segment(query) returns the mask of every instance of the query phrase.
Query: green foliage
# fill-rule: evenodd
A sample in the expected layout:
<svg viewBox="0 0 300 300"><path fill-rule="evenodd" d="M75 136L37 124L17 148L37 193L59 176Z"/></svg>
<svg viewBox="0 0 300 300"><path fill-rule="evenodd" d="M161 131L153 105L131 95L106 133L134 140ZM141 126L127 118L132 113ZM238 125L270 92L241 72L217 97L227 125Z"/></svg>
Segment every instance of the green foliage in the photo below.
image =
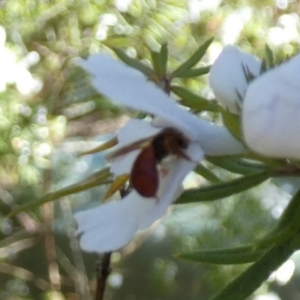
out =
<svg viewBox="0 0 300 300"><path fill-rule="evenodd" d="M220 108L223 122L226 127L230 132L236 139L241 141L242 139L242 132L240 124L240 119L238 116L231 113L223 108Z"/></svg>
<svg viewBox="0 0 300 300"><path fill-rule="evenodd" d="M219 107L216 102L212 101L213 100L208 100L194 93L193 93L186 89L180 86L171 86L171 88L172 92L179 96L183 105L190 108L194 111L198 112L205 111L217 112L219 109Z"/></svg>
<svg viewBox="0 0 300 300"><path fill-rule="evenodd" d="M169 45L165 44L161 46L160 52L152 51L151 52L152 63L155 71L156 73L160 78L166 76L167 69L168 55L168 46Z"/></svg>
<svg viewBox="0 0 300 300"><path fill-rule="evenodd" d="M53 201L72 194L80 192L91 188L97 186L110 183L112 181L108 179L111 175L108 167L101 170L94 173L87 178L83 179L79 182L67 187L57 191L49 193L42 197L36 200L27 202L11 212L11 213L6 216L10 218L21 212L29 210L29 209L37 207L48 202Z"/></svg>
<svg viewBox="0 0 300 300"><path fill-rule="evenodd" d="M146 75L146 76L150 76L153 75L154 71L150 68L139 61L128 56L125 52L120 49L117 48L113 48L113 49L116 54L120 59L121 60L128 65L140 71Z"/></svg>
<svg viewBox="0 0 300 300"><path fill-rule="evenodd" d="M291 240L281 244L278 244L274 246L251 266L241 275L213 298L213 300L225 300L234 299L241 300L245 299L249 296L260 286L263 281L267 280L270 275L272 271L276 270L279 266L287 260L299 245L299 237L294 236Z"/></svg>
<svg viewBox="0 0 300 300"><path fill-rule="evenodd" d="M83 72L74 65L74 58L87 56L94 52L106 52L142 72L167 92L172 94L180 104L202 117L224 124L233 135L242 141L240 118L221 108L215 100L208 100L206 84L214 49L224 42L222 25L230 14L245 5L251 6L253 13L235 42L251 52L265 58L263 71L273 67L298 49L296 41L272 51L260 33L269 29L280 14L293 12L292 4L282 11L272 7L272 1L230 1L216 10L201 11L193 20L183 1L133 1L124 11L116 5L116 1L76 0L44 1L2 1L0 13L1 23L7 34L0 46L1 58L0 95L0 217L1 224L0 241L0 299L70 298L91 299L89 288L93 274L95 257L82 256L76 240L72 212L93 203L98 204L104 192L103 186L112 182L110 171L104 165L102 154L94 153L106 148L95 144L95 151L84 151L91 146L83 147L84 141L93 142L96 135L104 135L113 131L123 123L122 116L126 111L112 104L93 90ZM210 184L187 189L176 203L195 203L191 210L195 212L199 206L203 208L202 217L197 216L197 226L185 215L184 222L170 226L164 225L169 234L159 251L155 242L132 257L124 250L120 263L128 267L119 271L128 282L133 278L133 286L123 284L120 290L110 282L111 299L124 299L136 293L138 299L211 299L212 295L219 292L213 299L247 299L299 246L299 193L294 196L276 224L270 212L259 201L249 200L244 193L254 194L253 188L273 177L299 176L297 163L268 159L249 152L242 157L237 156L216 158L206 157L204 163L197 166L195 173ZM171 258L171 252L179 257L197 263L191 267L183 261ZM137 276L141 287L154 283L146 292L136 287ZM41 88L26 90L34 83L43 83ZM246 270L238 264L254 262ZM178 233L185 226L181 223L191 223L185 232ZM143 277L134 273L141 265ZM218 264L231 264L235 266L226 269ZM149 276L143 271L148 260ZM198 262L214 264L219 266L202 265ZM78 156L81 151L91 155ZM189 206L177 205L183 210ZM222 287L231 281L221 292ZM8 78L11 73L16 77Z"/></svg>
<svg viewBox="0 0 300 300"><path fill-rule="evenodd" d="M218 264L230 264L228 265L248 263L255 261L260 257L261 257L264 251L260 249L256 249L252 246L244 246L233 248L227 248L204 250L195 252L183 253L176 255L177 257L188 260L198 262Z"/></svg>
<svg viewBox="0 0 300 300"><path fill-rule="evenodd" d="M213 39L211 38L206 41L201 45L199 47L191 57L183 63L175 70L172 72L171 76L172 78L181 77L191 77L200 75L205 74L205 70L204 73L202 68L198 69L190 69L194 66L202 59L207 50L211 43L212 43ZM207 67L206 70L208 71ZM200 72L198 71L201 70Z"/></svg>
<svg viewBox="0 0 300 300"><path fill-rule="evenodd" d="M266 171L264 172L247 176L232 180L233 181L218 183L210 186L194 189L190 189L184 192L182 196L175 202L179 204L187 203L207 201L211 201L220 199L224 199L224 198L241 192L249 189L258 185L268 179L273 175L275 175L273 171Z"/></svg>

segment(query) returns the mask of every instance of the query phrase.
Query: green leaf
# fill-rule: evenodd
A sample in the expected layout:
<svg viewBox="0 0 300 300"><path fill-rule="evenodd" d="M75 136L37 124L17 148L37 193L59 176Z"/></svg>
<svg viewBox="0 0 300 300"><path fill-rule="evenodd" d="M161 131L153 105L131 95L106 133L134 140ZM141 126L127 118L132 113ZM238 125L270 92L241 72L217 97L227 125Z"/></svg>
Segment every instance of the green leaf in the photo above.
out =
<svg viewBox="0 0 300 300"><path fill-rule="evenodd" d="M273 68L275 66L274 57L273 53L271 49L267 44L265 47L265 58L267 66L268 69Z"/></svg>
<svg viewBox="0 0 300 300"><path fill-rule="evenodd" d="M152 51L151 52L152 63L155 71L158 76L161 77L163 76L163 68L161 64L160 57L160 53Z"/></svg>
<svg viewBox="0 0 300 300"><path fill-rule="evenodd" d="M169 52L168 51L168 43L167 45L166 43L162 45L160 51L160 55L163 68L163 74L166 74L167 70L167 65Z"/></svg>
<svg viewBox="0 0 300 300"><path fill-rule="evenodd" d="M199 262L219 264L233 264L248 263L256 260L264 254L267 248L284 243L298 234L300 227L300 190L299 190L288 205L279 222L275 230L252 244L234 248L212 249L186 253L181 253L176 255L177 257L188 260Z"/></svg>
<svg viewBox="0 0 300 300"><path fill-rule="evenodd" d="M279 170L280 169L284 168L286 166L286 162L285 161L281 159L271 158L263 156L260 155L253 152L242 153L242 158L246 159L253 160L260 162L269 167L275 169L275 168ZM282 177L283 176L287 174L282 173ZM277 174L280 175L280 172Z"/></svg>
<svg viewBox="0 0 300 300"><path fill-rule="evenodd" d="M283 228L285 229L274 231L273 231L262 238L259 239L253 243L254 247L257 249L259 249L272 246L283 242L291 238L291 237L294 233L294 231L291 235L291 231L290 233L289 228Z"/></svg>
<svg viewBox="0 0 300 300"><path fill-rule="evenodd" d="M247 176L236 179L229 182L222 183L209 186L198 189L192 189L185 191L182 195L176 202L178 204L185 203L198 202L211 201L224 198L241 192L249 189L260 184L269 178L276 172L272 170L273 171L267 171Z"/></svg>
<svg viewBox="0 0 300 300"><path fill-rule="evenodd" d="M267 63L266 59L264 59L266 58L262 59L262 61L259 74L261 75L262 74L268 70Z"/></svg>
<svg viewBox="0 0 300 300"><path fill-rule="evenodd" d="M192 69L190 69L186 70L175 77L182 78L188 78L200 76L209 73L211 66L207 66L198 68Z"/></svg>
<svg viewBox="0 0 300 300"><path fill-rule="evenodd" d="M149 67L145 65L139 61L130 57L122 50L118 48L113 47L112 49L121 60L126 64L140 71L146 75L146 76L150 76L154 74L154 71Z"/></svg>
<svg viewBox="0 0 300 300"><path fill-rule="evenodd" d="M105 142L99 146L89 150L81 152L78 156L80 157L81 156L97 153L105 150L110 148L114 146L118 143L118 141L117 137L114 137L109 140Z"/></svg>
<svg viewBox="0 0 300 300"><path fill-rule="evenodd" d="M159 64L157 69L155 69L158 75L162 77L166 76L167 71L168 55L168 46L167 44L163 44L161 47L160 51L158 54L158 60ZM151 53L152 55L152 52Z"/></svg>
<svg viewBox="0 0 300 300"><path fill-rule="evenodd" d="M184 88L177 86L171 86L171 90L178 96L182 99L182 104L196 111L210 111L217 112L219 111L219 107L216 101L208 100L200 96L195 94Z"/></svg>
<svg viewBox="0 0 300 300"><path fill-rule="evenodd" d="M161 47L160 52L151 51L152 62L154 69L156 73L160 79L165 79L166 77L167 68L168 56L168 49L167 44L163 44Z"/></svg>
<svg viewBox="0 0 300 300"><path fill-rule="evenodd" d="M249 263L255 261L260 257L266 251L261 249L256 249L251 245L247 245L249 246L244 246L233 248L212 249L186 253L180 253L175 255L176 257L187 260L192 261L204 263L219 264L240 264Z"/></svg>
<svg viewBox="0 0 300 300"><path fill-rule="evenodd" d="M299 221L300 205L299 203L300 199L300 191L298 191L289 204L282 215L277 225L274 230L270 233L261 238L254 243L254 247L257 249L265 248L267 246L273 245L277 244L282 243L291 238L299 232L300 228L300 219Z"/></svg>
<svg viewBox="0 0 300 300"><path fill-rule="evenodd" d="M220 107L223 122L226 127L234 137L240 141L242 140L242 134L240 118L239 116L231 113L227 110L223 108Z"/></svg>
<svg viewBox="0 0 300 300"><path fill-rule="evenodd" d="M96 186L102 184L107 184L110 176L110 168L106 168L94 173L90 176L80 182L64 188L60 190L46 194L46 195L33 201L28 202L20 206L11 212L7 216L8 218L12 217L26 210L34 208L48 202L56 200L62 197L76 193Z"/></svg>
<svg viewBox="0 0 300 300"><path fill-rule="evenodd" d="M214 300L229 300L233 299L238 300L243 300L250 296L269 276L274 271L292 255L295 250L299 249L300 245L300 238L299 234L300 224L300 220L299 216L300 210L300 189L290 202L280 219L276 228L271 234L262 239L257 243L258 249L263 245L267 246L273 244L272 248L262 255L262 257L242 274L232 282L223 290L212 299Z"/></svg>
<svg viewBox="0 0 300 300"><path fill-rule="evenodd" d="M291 233L291 234L295 234L300 228L300 189L294 196L290 202L281 216L275 229L275 232L280 231L281 231L286 228L288 228Z"/></svg>
<svg viewBox="0 0 300 300"><path fill-rule="evenodd" d="M220 183L221 181L216 175L202 164L198 164L194 171L198 174L205 178L207 180L213 183Z"/></svg>
<svg viewBox="0 0 300 300"><path fill-rule="evenodd" d="M269 170L270 168L264 164L241 158L231 157L206 157L206 160L215 165L230 172L243 175L248 175L258 173Z"/></svg>
<svg viewBox="0 0 300 300"><path fill-rule="evenodd" d="M125 183L129 180L130 176L129 174L123 174L115 177L113 181L110 185L108 189L104 195L102 199L103 199L103 202L107 200L109 198L115 193L118 191L119 191L124 187Z"/></svg>
<svg viewBox="0 0 300 300"><path fill-rule="evenodd" d="M296 235L291 239L289 240L274 246L259 258L257 262L253 264L244 272L234 280L211 300L244 300L248 298L265 280L267 280L271 273L277 269L283 263L293 254L294 250L298 248L300 243L300 235Z"/></svg>
<svg viewBox="0 0 300 300"><path fill-rule="evenodd" d="M210 38L202 44L190 58L182 64L174 71L173 72L171 76L173 78L178 77L182 77L184 73L198 63L204 55L209 47L213 40L213 38Z"/></svg>

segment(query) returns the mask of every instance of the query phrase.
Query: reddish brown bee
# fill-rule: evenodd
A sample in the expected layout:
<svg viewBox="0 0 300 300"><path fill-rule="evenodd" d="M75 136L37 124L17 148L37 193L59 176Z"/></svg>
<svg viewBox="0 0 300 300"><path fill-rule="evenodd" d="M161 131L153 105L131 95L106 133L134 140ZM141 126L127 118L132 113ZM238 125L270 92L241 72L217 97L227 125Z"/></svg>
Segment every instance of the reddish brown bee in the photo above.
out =
<svg viewBox="0 0 300 300"><path fill-rule="evenodd" d="M165 128L158 134L152 137L140 140L132 144L119 149L110 156L112 158L122 155L139 148L142 148L133 165L130 177L130 184L142 197L156 197L159 185L159 178L157 165L166 157L169 155L173 155L187 160L191 160L183 151L188 148L189 140L184 135L177 130L172 128Z"/></svg>

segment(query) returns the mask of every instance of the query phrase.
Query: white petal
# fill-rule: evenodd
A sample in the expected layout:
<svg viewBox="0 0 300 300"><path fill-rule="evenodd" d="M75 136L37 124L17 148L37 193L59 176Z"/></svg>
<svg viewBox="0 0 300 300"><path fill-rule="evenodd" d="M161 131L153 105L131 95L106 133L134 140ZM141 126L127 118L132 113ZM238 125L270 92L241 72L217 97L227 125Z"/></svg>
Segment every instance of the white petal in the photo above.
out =
<svg viewBox="0 0 300 300"><path fill-rule="evenodd" d="M112 100L135 109L147 112L163 119L168 126L177 128L185 134L192 141L197 140L201 142L203 139L203 149L209 155L227 155L239 153L243 150L243 146L229 134L226 129L217 126L200 119L186 110L180 107L165 93L148 80L143 74L136 70L127 66L121 62L117 61L106 55L102 54L95 54L90 56L87 60L79 60L78 64L93 75L94 75L93 82L94 87L100 92ZM210 136L217 136L221 135L222 139L220 143L218 141L210 142ZM216 146L220 149L211 149Z"/></svg>
<svg viewBox="0 0 300 300"><path fill-rule="evenodd" d="M191 140L201 140L201 136L206 135L206 130L211 128L212 125L205 121L201 120L186 110L178 106L170 97L151 82L140 72L127 66L121 62L114 60L110 56L103 54L90 55L87 60L80 60L76 63L94 76L92 82L98 92L119 103L130 107L134 109L146 112L162 118L168 122L171 127L177 128L181 131Z"/></svg>
<svg viewBox="0 0 300 300"><path fill-rule="evenodd" d="M251 149L264 155L280 158L289 158L300 159L300 138L299 134L300 122L300 88L299 84L300 80L300 56L298 55L289 60L289 61L266 73L257 79L250 85L246 95L243 110L243 128L245 140Z"/></svg>
<svg viewBox="0 0 300 300"><path fill-rule="evenodd" d="M76 213L74 216L78 224L77 234L81 234L80 241L80 245L82 249L88 252L99 252L99 253L116 250L124 246L132 240L136 232L146 228L165 215L170 204L176 199L181 188L182 181L189 171L193 169L198 160L202 159L204 155L199 145L195 143L191 143L186 152L192 161L174 158L168 165L168 172L166 176L160 179L160 185L158 193L158 199L154 198L143 198L134 190L122 200L103 204L99 207L85 211Z"/></svg>
<svg viewBox="0 0 300 300"><path fill-rule="evenodd" d="M207 123L207 126L202 126L206 128L204 129L199 142L202 148L206 155L213 156L218 156L233 155L242 153L245 151L245 147L230 134L228 130L224 127L220 127L216 125Z"/></svg>
<svg viewBox="0 0 300 300"><path fill-rule="evenodd" d="M202 123L199 123L198 126L194 127L195 132L199 134L198 141L202 149L206 155L211 156L218 156L233 155L242 153L245 151L245 147L230 134L228 130L224 127L217 126L217 125L202 121ZM161 118L155 118L152 123L156 126L169 127L173 125Z"/></svg>
<svg viewBox="0 0 300 300"><path fill-rule="evenodd" d="M78 229L77 233L80 234L80 246L84 251L100 253L117 250L130 242L139 228L138 220L140 219L140 215L144 215L155 206L157 200L144 199L135 192L132 192L122 200L106 203L96 208L76 213L74 216L78 224Z"/></svg>
<svg viewBox="0 0 300 300"><path fill-rule="evenodd" d="M206 123L205 130L202 135L200 145L205 154L211 156L220 156L238 154L244 152L244 146L239 142L224 128L212 124ZM117 149L123 147L128 144L135 142L144 138L150 137L158 133L162 128L155 127L159 125L166 128L172 125L167 122L159 118L155 118L152 124L144 120L131 119L125 126L121 128L118 134L119 145ZM140 151L136 150L113 159L111 166L111 172L117 176L126 173L130 173L133 164Z"/></svg>
<svg viewBox="0 0 300 300"><path fill-rule="evenodd" d="M195 139L195 133L191 130L193 122L199 121L196 117L184 110L178 107L170 97L151 82L140 72L135 69L129 67L123 63L115 60L109 56L104 54L93 54L86 60L79 60L78 64L94 76L92 80L93 85L99 92L112 100L137 110L143 111L155 115L160 116L170 121L173 125L173 127L180 128L190 139Z"/></svg>
<svg viewBox="0 0 300 300"><path fill-rule="evenodd" d="M238 114L240 110L240 98L244 98L248 84L245 75L244 70L249 72L256 77L259 73L261 65L261 61L256 57L244 52L233 46L225 46L220 55L214 63L210 71L209 78L209 83L217 99L233 113Z"/></svg>
<svg viewBox="0 0 300 300"><path fill-rule="evenodd" d="M200 147L198 143L191 143L185 153L190 157L191 161L188 161L184 159L175 158L167 163L166 166L168 169L168 174L165 176L160 178L160 184L158 194L158 198L157 205L146 215L140 220L139 225L139 229L143 229L149 227L152 223L161 218L165 215L168 209L169 205L175 201L178 196L182 188L182 184L183 180L188 173L193 170L195 166L199 160L203 159L204 154Z"/></svg>
<svg viewBox="0 0 300 300"><path fill-rule="evenodd" d="M144 120L138 119L131 119L119 130L118 137L118 142L119 140L118 146L123 147L136 141L150 137L156 135L162 129L152 125L151 123Z"/></svg>

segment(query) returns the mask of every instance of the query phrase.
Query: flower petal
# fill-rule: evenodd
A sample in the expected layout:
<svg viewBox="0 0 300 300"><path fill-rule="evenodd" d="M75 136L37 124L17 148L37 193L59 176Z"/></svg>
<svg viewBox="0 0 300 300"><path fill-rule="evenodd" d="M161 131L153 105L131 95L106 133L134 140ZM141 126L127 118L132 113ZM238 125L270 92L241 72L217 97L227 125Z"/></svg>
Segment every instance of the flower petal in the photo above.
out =
<svg viewBox="0 0 300 300"><path fill-rule="evenodd" d="M74 216L78 224L77 234L81 234L80 241L80 245L82 249L88 252L99 252L99 253L116 250L124 246L131 241L138 230L143 230L165 215L169 206L177 197L181 188L182 181L189 171L193 169L199 159L202 159L204 155L200 147L197 143L192 143L188 148L186 153L191 158L191 162L184 159L175 158L167 163L168 171L167 175L160 178L160 185L158 193L158 199L154 198L143 198L135 191L133 191L123 199L118 201L106 203L96 208L81 212L76 213Z"/></svg>
<svg viewBox="0 0 300 300"><path fill-rule="evenodd" d="M185 134L192 141L205 139L211 134L217 133L226 131L223 129L219 130L219 127L200 119L186 110L177 105L170 97L151 82L140 72L134 69L129 67L123 63L115 60L109 56L104 54L93 54L86 60L80 60L76 63L94 76L92 82L97 91L114 101L132 108L138 110L146 112L162 118L172 127L177 128ZM228 151L227 145L233 143L234 153L241 150L241 144L234 139L231 135L222 133L223 139L227 139L224 151ZM208 151L212 151L209 144ZM232 154L230 153L225 153L220 155ZM231 152L233 147L229 147ZM224 140L221 145L223 147Z"/></svg>
<svg viewBox="0 0 300 300"><path fill-rule="evenodd" d="M245 148L242 143L241 143L234 138L225 127L220 127L213 124L207 123L206 126L202 126L204 130L201 135L201 138L199 138L199 143L205 154L211 156L218 156L233 155L243 153L245 150Z"/></svg>
<svg viewBox="0 0 300 300"><path fill-rule="evenodd" d="M188 148L185 152L192 161L189 161L185 159L175 158L167 162L162 166L168 169L168 172L166 176L160 176L160 184L158 192L158 198L157 205L142 218L139 222L139 229L143 229L148 227L155 221L163 217L166 213L168 209L169 205L173 203L179 195L182 188L182 184L183 180L188 173L193 170L195 166L199 160L203 159L204 153L200 147L198 143L191 143Z"/></svg>
<svg viewBox="0 0 300 300"><path fill-rule="evenodd" d="M198 141L202 149L206 155L213 156L218 156L233 155L242 153L245 151L245 147L231 135L227 129L204 121L202 121L203 123L197 125L199 126L194 127L195 132L199 133L199 137ZM172 125L165 120L161 118L155 118L152 123L156 126L170 127Z"/></svg>
<svg viewBox="0 0 300 300"><path fill-rule="evenodd" d="M102 204L101 206L84 211L75 213L74 217L78 224L77 234L80 234L80 246L84 251L100 253L117 250L130 242L139 228L138 222L140 215L144 215L155 206L157 200L145 199L143 198L134 191L122 200Z"/></svg>
<svg viewBox="0 0 300 300"><path fill-rule="evenodd" d="M199 120L186 111L178 107L170 97L151 82L140 72L128 66L121 62L115 60L109 56L104 54L93 54L86 60L82 60L78 61L78 64L94 76L92 80L93 85L99 92L112 100L137 110L143 111L154 115L158 115L170 121L173 125L173 127L180 128L190 139L195 139L196 135L191 128L193 127L190 124Z"/></svg>
<svg viewBox="0 0 300 300"><path fill-rule="evenodd" d="M224 49L214 63L210 71L209 78L209 83L217 99L234 114L239 114L240 110L240 101L244 98L248 84L245 74L248 71L255 77L259 75L261 65L261 61L256 57L244 52L233 46L228 45L224 47Z"/></svg>
<svg viewBox="0 0 300 300"><path fill-rule="evenodd" d="M243 112L243 129L245 140L251 149L264 155L280 158L289 158L300 159L300 139L299 135L300 121L300 88L299 84L300 80L300 55L297 55L287 62L272 70L266 73L257 79L249 86L244 103Z"/></svg>
<svg viewBox="0 0 300 300"><path fill-rule="evenodd" d="M151 123L146 121L147 120L135 119L130 119L119 131L118 136L119 146L122 147L142 139L148 138L158 133L163 128L154 127Z"/></svg>

